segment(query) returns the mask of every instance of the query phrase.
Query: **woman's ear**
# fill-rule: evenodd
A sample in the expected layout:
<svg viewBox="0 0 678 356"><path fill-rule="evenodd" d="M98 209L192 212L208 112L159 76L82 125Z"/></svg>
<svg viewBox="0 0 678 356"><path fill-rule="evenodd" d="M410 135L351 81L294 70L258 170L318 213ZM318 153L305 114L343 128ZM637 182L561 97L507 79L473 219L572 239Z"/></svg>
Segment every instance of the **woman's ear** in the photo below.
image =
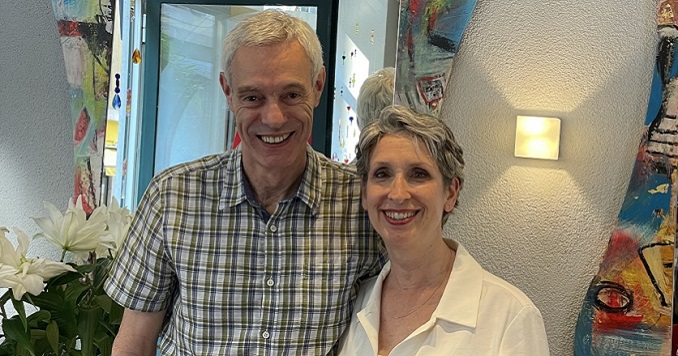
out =
<svg viewBox="0 0 678 356"><path fill-rule="evenodd" d="M452 181L447 188L447 198L444 206L444 210L449 213L453 210L456 204L458 196L460 184L459 180L456 176Z"/></svg>

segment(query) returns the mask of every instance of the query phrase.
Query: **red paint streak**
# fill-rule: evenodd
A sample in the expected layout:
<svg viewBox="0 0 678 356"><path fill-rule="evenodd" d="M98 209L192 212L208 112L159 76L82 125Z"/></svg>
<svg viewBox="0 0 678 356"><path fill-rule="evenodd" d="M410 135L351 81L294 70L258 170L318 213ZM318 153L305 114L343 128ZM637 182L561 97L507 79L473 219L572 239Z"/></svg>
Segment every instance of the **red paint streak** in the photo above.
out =
<svg viewBox="0 0 678 356"><path fill-rule="evenodd" d="M612 235L608 244L608 247L600 267L600 274L628 263L638 258L638 248L640 247L638 241L631 236L624 230L615 230Z"/></svg>
<svg viewBox="0 0 678 356"><path fill-rule="evenodd" d="M594 317L594 321L593 326L595 330L600 331L614 332L615 330L622 329L634 330L638 328L638 325L642 322L643 316L631 315L620 313L613 313L597 312Z"/></svg>
<svg viewBox="0 0 678 356"><path fill-rule="evenodd" d="M74 138L75 144L81 143L87 133L90 119L86 109L83 109L80 114L75 126Z"/></svg>
<svg viewBox="0 0 678 356"><path fill-rule="evenodd" d="M77 22L64 20L60 20L57 25L58 27L58 32L61 37L81 37L81 34L79 30L79 23Z"/></svg>

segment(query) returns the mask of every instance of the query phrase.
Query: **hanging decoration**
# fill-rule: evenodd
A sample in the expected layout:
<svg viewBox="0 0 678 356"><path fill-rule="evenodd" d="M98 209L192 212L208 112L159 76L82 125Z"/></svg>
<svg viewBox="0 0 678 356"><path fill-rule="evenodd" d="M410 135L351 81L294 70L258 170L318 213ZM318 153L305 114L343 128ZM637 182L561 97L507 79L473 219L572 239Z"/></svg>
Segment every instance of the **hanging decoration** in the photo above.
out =
<svg viewBox="0 0 678 356"><path fill-rule="evenodd" d="M117 110L121 108L122 102L119 94L120 92L120 74L116 72L115 77L115 86L114 93L115 91L114 97L112 103L113 108Z"/></svg>
<svg viewBox="0 0 678 356"><path fill-rule="evenodd" d="M133 53L132 54L132 62L133 64L137 64L141 63L142 57L141 58L141 53L139 49L134 49Z"/></svg>
<svg viewBox="0 0 678 356"><path fill-rule="evenodd" d="M75 183L74 194L76 198L82 197L83 209L89 214L95 207L99 205L101 181L103 170L103 155L111 55L113 32L113 5L111 0L88 0L70 1L52 0L65 62L72 119L74 126L74 173Z"/></svg>

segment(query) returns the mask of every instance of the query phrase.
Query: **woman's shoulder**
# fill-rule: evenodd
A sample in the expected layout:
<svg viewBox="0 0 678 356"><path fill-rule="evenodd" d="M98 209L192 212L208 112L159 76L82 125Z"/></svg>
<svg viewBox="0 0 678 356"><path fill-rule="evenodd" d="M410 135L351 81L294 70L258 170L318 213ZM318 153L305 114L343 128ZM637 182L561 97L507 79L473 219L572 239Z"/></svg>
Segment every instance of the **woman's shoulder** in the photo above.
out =
<svg viewBox="0 0 678 356"><path fill-rule="evenodd" d="M483 297L492 299L493 300L503 300L505 303L509 302L514 303L518 306L523 307L535 307L534 303L531 300L522 290L503 279L485 270L484 269L483 278Z"/></svg>

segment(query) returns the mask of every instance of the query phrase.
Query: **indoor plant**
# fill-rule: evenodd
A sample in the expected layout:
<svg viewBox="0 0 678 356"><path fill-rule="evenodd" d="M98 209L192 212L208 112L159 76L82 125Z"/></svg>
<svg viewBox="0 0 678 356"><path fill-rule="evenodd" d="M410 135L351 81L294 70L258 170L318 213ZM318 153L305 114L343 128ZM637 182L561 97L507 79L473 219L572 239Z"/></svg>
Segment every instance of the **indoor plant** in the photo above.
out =
<svg viewBox="0 0 678 356"><path fill-rule="evenodd" d="M26 256L30 239L27 234L17 228L12 230L18 241L18 247L14 247L8 239L9 229L0 227L0 287L9 288L0 298L0 316L2 320L2 333L4 338L0 344L0 355L109 355L122 316L123 308L108 297L103 289L110 265L121 242L130 226L132 215L126 208L120 208L115 198L109 207L99 206L88 216L82 208L82 202L79 197L75 203L71 200L64 215L50 203L45 203L49 217L32 218L42 230L35 237L46 239L61 250L61 261ZM11 303L17 314L9 318L6 306Z"/></svg>

